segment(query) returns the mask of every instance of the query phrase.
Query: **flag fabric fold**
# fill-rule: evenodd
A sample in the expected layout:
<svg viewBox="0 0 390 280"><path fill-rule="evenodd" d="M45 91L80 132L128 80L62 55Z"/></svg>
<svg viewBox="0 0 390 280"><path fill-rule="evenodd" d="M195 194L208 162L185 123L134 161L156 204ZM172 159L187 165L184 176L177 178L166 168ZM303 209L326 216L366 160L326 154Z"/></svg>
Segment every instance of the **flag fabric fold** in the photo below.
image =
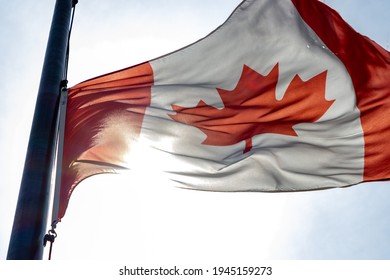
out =
<svg viewBox="0 0 390 280"><path fill-rule="evenodd" d="M335 11L317 0L248 0L242 2L223 25L203 39L187 47L162 57L80 83L69 90L67 107L59 220L64 216L71 194L79 182L92 175L143 169L171 180L173 185L193 189L216 191L263 191L268 192L310 190L353 185L365 181L388 179L390 175L390 153L384 140L390 138L390 54L374 42L354 31Z"/></svg>

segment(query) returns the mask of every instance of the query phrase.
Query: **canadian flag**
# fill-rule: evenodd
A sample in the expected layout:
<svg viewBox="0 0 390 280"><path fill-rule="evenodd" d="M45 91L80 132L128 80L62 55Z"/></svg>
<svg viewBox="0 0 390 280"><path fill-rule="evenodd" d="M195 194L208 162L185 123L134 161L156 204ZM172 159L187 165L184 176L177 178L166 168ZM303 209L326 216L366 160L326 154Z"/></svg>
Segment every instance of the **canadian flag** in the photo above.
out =
<svg viewBox="0 0 390 280"><path fill-rule="evenodd" d="M149 170L151 174L162 174L177 186L194 189L218 191L267 191L271 192L309 190L347 186L366 181L386 179L390 178L390 149L386 146L390 135L390 54L374 42L354 31L335 11L317 0L248 0L242 2L225 23L202 40L180 50L154 60L83 82L70 89L66 115L59 220L64 216L71 193L79 182L91 175L141 169Z"/></svg>

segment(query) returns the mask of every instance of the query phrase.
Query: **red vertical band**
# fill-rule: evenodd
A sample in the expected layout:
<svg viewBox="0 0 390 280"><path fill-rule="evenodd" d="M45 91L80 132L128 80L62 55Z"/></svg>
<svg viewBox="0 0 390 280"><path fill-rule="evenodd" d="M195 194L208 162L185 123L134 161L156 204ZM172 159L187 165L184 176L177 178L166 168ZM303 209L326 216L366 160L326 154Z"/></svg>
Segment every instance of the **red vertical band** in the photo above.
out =
<svg viewBox="0 0 390 280"><path fill-rule="evenodd" d="M357 100L357 106L361 113L361 120L364 133L365 149L364 176L364 180L367 181L390 178L390 150L388 147L388 139L390 139L390 53L368 38L358 33L342 19L338 13L319 1L296 0L292 0L303 19L314 31L334 54L342 61L350 75L355 89Z"/></svg>

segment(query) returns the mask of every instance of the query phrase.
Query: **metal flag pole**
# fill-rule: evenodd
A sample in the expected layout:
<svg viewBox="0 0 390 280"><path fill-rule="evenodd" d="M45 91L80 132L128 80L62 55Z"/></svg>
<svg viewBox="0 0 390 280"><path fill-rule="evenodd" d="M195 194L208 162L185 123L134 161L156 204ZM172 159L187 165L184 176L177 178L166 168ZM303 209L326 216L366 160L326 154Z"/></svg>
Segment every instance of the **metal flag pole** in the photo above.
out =
<svg viewBox="0 0 390 280"><path fill-rule="evenodd" d="M15 215L8 251L7 259L42 259L43 253L43 239L45 234L47 221L53 160L55 149L57 113L60 95L60 84L64 74L68 37L72 6L72 0L57 0L55 6L42 72L27 152Z"/></svg>

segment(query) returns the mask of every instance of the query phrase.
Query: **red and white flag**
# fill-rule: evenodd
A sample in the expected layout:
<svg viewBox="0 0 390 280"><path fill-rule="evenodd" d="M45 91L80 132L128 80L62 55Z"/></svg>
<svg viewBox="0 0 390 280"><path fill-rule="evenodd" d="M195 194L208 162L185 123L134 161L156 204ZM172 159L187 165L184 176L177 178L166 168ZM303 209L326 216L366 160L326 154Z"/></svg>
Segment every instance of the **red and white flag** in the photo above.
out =
<svg viewBox="0 0 390 280"><path fill-rule="evenodd" d="M68 97L59 218L63 217L72 191L80 181L95 174L120 172L124 170L144 169L164 175L177 186L202 190L223 191L264 191L268 192L307 190L347 186L366 181L386 179L390 178L390 152L387 142L390 137L390 54L374 42L354 31L335 11L317 0L246 0L236 9L225 23L205 38L181 50L148 62L86 81L70 89Z"/></svg>

